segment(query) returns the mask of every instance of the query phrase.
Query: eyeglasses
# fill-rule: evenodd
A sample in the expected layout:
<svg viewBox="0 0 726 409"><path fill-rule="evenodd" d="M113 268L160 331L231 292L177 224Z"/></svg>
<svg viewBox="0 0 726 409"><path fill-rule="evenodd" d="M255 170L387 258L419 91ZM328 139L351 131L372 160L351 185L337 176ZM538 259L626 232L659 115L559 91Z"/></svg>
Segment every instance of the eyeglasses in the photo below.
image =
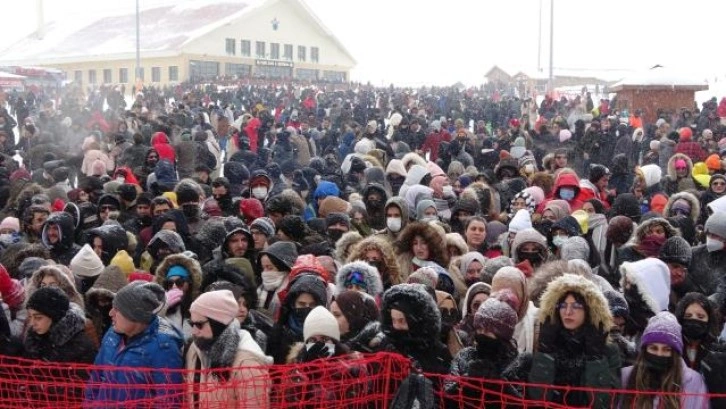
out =
<svg viewBox="0 0 726 409"><path fill-rule="evenodd" d="M579 311L584 309L584 305L578 302L574 302L569 304L565 302L561 302L557 306L560 311L568 311L566 310Z"/></svg>
<svg viewBox="0 0 726 409"><path fill-rule="evenodd" d="M174 286L178 286L176 287L181 288L186 282L185 278L178 277L176 278L170 279L166 279L164 283L165 283L165 289L168 290L172 288Z"/></svg>
<svg viewBox="0 0 726 409"><path fill-rule="evenodd" d="M191 326L199 330L203 329L205 325L209 322L209 320L201 321L192 321L191 319L187 319L187 321L189 324Z"/></svg>
<svg viewBox="0 0 726 409"><path fill-rule="evenodd" d="M103 212L111 211L115 211L118 209L114 206L110 205L104 205L100 207L100 211Z"/></svg>

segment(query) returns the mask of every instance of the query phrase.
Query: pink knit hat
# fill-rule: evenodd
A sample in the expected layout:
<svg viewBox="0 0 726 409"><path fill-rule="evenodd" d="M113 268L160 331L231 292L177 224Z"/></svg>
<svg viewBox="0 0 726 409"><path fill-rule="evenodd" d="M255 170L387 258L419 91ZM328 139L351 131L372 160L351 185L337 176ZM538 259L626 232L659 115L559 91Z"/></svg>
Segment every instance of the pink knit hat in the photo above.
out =
<svg viewBox="0 0 726 409"><path fill-rule="evenodd" d="M106 172L106 165L102 160L98 159L96 159L92 164L92 175L98 176L102 176L107 173Z"/></svg>
<svg viewBox="0 0 726 409"><path fill-rule="evenodd" d="M238 314L239 307L238 303L233 294L230 290L218 290L204 293L199 296L190 306L190 312L201 315L225 325L229 325L234 320Z"/></svg>
<svg viewBox="0 0 726 409"><path fill-rule="evenodd" d="M20 229L19 223L19 219L14 217L5 217L0 224L0 231L7 229L10 229L17 233Z"/></svg>

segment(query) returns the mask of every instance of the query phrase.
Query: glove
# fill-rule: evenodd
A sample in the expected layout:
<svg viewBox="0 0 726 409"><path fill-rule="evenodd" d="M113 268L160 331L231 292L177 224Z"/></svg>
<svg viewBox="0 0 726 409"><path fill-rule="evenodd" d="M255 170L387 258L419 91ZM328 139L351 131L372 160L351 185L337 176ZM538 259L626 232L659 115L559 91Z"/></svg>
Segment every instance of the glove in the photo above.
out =
<svg viewBox="0 0 726 409"><path fill-rule="evenodd" d="M0 294L3 300L9 307L14 308L20 306L24 302L25 296L25 292L23 286L18 281L11 278L4 266L0 265Z"/></svg>
<svg viewBox="0 0 726 409"><path fill-rule="evenodd" d="M328 358L331 356L328 348L325 343L321 342L316 342L308 349L306 349L305 357L305 361L308 362L318 359L324 358Z"/></svg>
<svg viewBox="0 0 726 409"><path fill-rule="evenodd" d="M540 329L538 343L538 351L545 353L553 353L556 349L556 345L559 328L557 324L553 323L551 319L547 319L546 321L540 324Z"/></svg>
<svg viewBox="0 0 726 409"><path fill-rule="evenodd" d="M166 301L168 309L172 308L181 302L184 292L176 287L174 287L166 292Z"/></svg>
<svg viewBox="0 0 726 409"><path fill-rule="evenodd" d="M606 355L606 342L608 335L608 333L602 329L602 325L598 328L591 324L587 324L583 329L584 333L585 355L588 357L600 359Z"/></svg>

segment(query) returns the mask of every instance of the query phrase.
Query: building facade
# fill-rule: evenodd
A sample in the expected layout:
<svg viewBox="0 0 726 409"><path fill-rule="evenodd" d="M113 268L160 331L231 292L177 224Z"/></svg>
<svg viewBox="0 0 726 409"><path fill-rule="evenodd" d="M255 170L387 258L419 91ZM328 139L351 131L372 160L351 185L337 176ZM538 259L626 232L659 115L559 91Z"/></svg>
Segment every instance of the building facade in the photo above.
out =
<svg viewBox="0 0 726 409"><path fill-rule="evenodd" d="M200 82L222 76L279 78L309 80L350 81L350 71L356 63L353 57L302 0L267 0L254 6L235 1L192 7L188 5L159 7L142 11L140 15L141 37L141 63L137 77L145 84L165 85L188 81ZM130 86L137 82L135 52L135 15L105 17L73 33L62 36L49 29L42 40L30 37L0 53L0 65L32 65L58 68L66 73L67 79L87 86L123 84Z"/></svg>

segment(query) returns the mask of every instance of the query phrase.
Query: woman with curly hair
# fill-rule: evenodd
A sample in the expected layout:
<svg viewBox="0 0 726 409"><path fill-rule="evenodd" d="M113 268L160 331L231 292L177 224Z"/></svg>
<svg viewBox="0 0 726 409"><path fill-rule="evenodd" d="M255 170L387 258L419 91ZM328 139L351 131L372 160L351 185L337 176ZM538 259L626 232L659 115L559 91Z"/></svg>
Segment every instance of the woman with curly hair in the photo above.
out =
<svg viewBox="0 0 726 409"><path fill-rule="evenodd" d="M712 346L717 343L721 325L721 319L716 305L706 296L697 292L689 292L676 304L675 315L682 328L682 335L684 347L683 358L689 368L700 371L703 358L712 350Z"/></svg>
<svg viewBox="0 0 726 409"><path fill-rule="evenodd" d="M377 268L383 282L384 289L387 289L402 282L400 269L396 259L393 246L383 238L378 236L369 236L354 245L347 259L348 263L357 260L362 260Z"/></svg>
<svg viewBox="0 0 726 409"><path fill-rule="evenodd" d="M436 227L429 224L418 222L409 224L402 232L396 244L396 249L398 262L401 272L402 278L406 278L420 267L436 265L444 268L448 266L449 258L445 241L445 235L439 232Z"/></svg>

